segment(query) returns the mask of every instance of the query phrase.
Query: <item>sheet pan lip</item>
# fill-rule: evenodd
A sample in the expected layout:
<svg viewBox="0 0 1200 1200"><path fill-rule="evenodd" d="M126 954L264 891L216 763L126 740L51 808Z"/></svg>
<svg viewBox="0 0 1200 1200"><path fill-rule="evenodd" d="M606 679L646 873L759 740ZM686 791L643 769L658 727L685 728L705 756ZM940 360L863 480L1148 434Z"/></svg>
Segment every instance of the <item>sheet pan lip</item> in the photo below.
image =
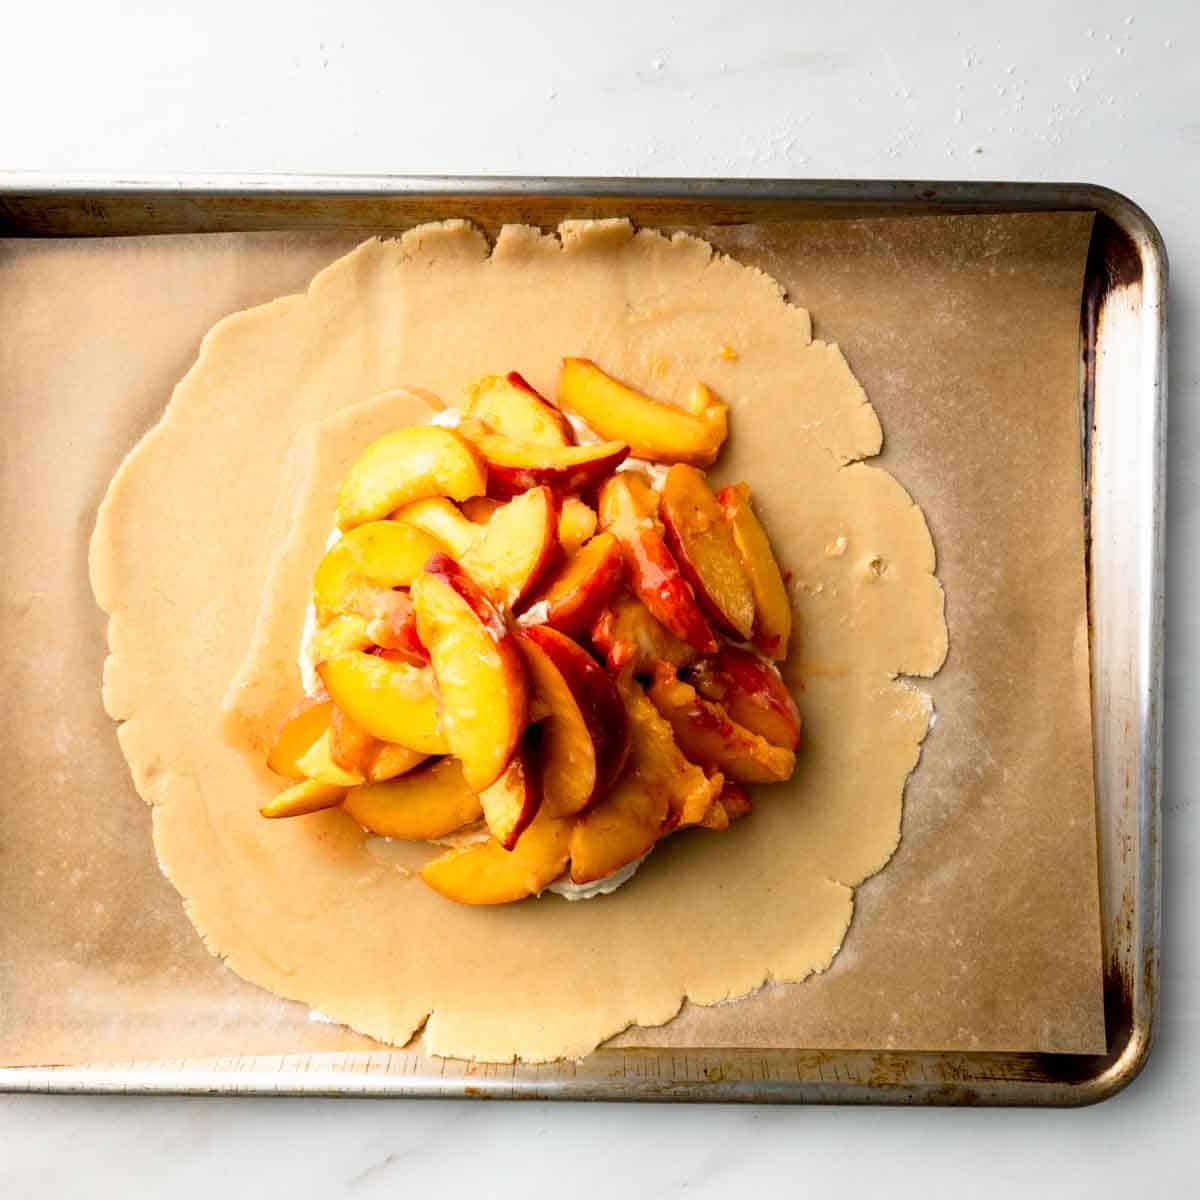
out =
<svg viewBox="0 0 1200 1200"><path fill-rule="evenodd" d="M1153 403L1153 476L1142 484L1155 492L1152 542L1142 559L1151 576L1150 622L1140 634L1148 643L1138 831L1145 873L1139 881L1140 919L1137 948L1142 952L1128 982L1131 1024L1126 1041L1099 1060L1096 1073L1069 1082L1063 1079L1011 1081L1002 1095L994 1084L981 1086L982 1103L1087 1105L1112 1097L1134 1080L1148 1062L1156 1027L1159 938L1162 763L1162 704L1164 540L1161 518L1165 477L1167 252L1161 232L1146 212L1129 197L1104 185L1074 182L870 179L569 177L512 175L483 176L190 173L153 175L0 171L0 237L21 234L19 214L5 201L49 198L85 200L89 195L129 197L226 197L430 198L659 199L859 205L916 215L910 204L929 213L1092 210L1110 219L1134 244L1143 267L1144 325L1153 329L1156 344L1140 400ZM212 1092L220 1075L231 1092L327 1094L338 1087L294 1073L270 1086L258 1072L164 1072L157 1080L99 1073L93 1068L32 1068L0 1068L0 1091ZM729 1080L725 1091L694 1084L678 1091L634 1088L613 1092L603 1085L520 1086L514 1081L465 1090L474 1095L545 1095L570 1099L590 1090L598 1099L805 1100L803 1085L741 1085ZM902 1084L892 1098L875 1091L875 1103L920 1102L928 1087ZM384 1078L352 1095L396 1095L405 1090ZM816 1102L861 1100L849 1092Z"/></svg>

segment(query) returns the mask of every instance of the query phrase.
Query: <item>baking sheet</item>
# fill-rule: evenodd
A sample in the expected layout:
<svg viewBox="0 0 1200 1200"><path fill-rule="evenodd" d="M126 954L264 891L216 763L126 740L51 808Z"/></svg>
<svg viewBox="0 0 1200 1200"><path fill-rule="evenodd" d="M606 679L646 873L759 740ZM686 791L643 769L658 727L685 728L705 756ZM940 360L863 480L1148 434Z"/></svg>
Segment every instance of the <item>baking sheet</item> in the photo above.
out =
<svg viewBox="0 0 1200 1200"><path fill-rule="evenodd" d="M1101 1051L1103 1043L1084 601L1077 377L1079 291L1090 217L1073 215L909 219L760 227L709 233L718 245L773 272L815 315L818 335L839 339L880 413L889 442L883 460L923 504L938 544L951 630L951 659L932 687L940 717L909 790L903 847L889 869L858 892L858 913L846 949L826 977L724 1008L687 1011L668 1028L625 1035L637 1044ZM22 703L2 734L17 783L0 812L0 1060L11 1065L140 1057L283 1053L370 1045L242 982L208 958L152 859L148 812L134 794L96 690L104 633L87 586L84 553L95 505L122 454L154 419L209 325L224 313L297 288L357 238L239 235L145 240L0 243L0 397L6 430L0 531L5 539L4 611L12 635L0 653L0 680Z"/></svg>

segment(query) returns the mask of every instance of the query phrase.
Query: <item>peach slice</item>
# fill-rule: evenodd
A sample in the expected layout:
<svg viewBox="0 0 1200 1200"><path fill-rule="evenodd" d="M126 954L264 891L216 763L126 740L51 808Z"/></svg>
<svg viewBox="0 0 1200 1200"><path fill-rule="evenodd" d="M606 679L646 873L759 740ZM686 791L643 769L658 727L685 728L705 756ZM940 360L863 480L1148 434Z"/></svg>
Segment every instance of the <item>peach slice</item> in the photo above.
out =
<svg viewBox="0 0 1200 1200"><path fill-rule="evenodd" d="M561 493L581 492L597 486L628 456L629 447L621 442L613 441L577 446L551 446L513 440L497 434L472 432L472 442L487 465L489 495L504 499L544 484Z"/></svg>
<svg viewBox="0 0 1200 1200"><path fill-rule="evenodd" d="M354 722L370 735L383 741L395 743L425 754L445 754L451 749L439 719L434 674L431 669L371 653L353 652L329 659L318 666L317 670L331 699Z"/></svg>
<svg viewBox="0 0 1200 1200"><path fill-rule="evenodd" d="M462 567L493 602L511 609L519 605L557 562L561 554L558 537L560 503L556 493L543 485L523 493L498 509L475 542L459 560Z"/></svg>
<svg viewBox="0 0 1200 1200"><path fill-rule="evenodd" d="M346 788L307 779L290 787L276 796L259 810L261 816L268 818L284 818L305 815L338 806L346 793Z"/></svg>
<svg viewBox="0 0 1200 1200"><path fill-rule="evenodd" d="M615 536L607 531L595 536L572 557L554 577L542 597L546 605L545 623L572 637L579 638L588 631L621 587L624 579L624 565L621 547Z"/></svg>
<svg viewBox="0 0 1200 1200"><path fill-rule="evenodd" d="M766 739L735 723L720 704L704 699L692 686L676 677L674 668L664 663L657 666L649 697L673 730L677 744L689 759L708 769L722 772L734 780L743 783L767 783L788 780L796 766L793 750L770 744Z"/></svg>
<svg viewBox="0 0 1200 1200"><path fill-rule="evenodd" d="M665 794L668 811L665 830L701 823L712 802L720 793L725 781L720 773L708 774L699 766L688 760L677 743L672 728L627 669L617 676L617 685L629 715L632 743L628 773L637 776L649 790Z"/></svg>
<svg viewBox="0 0 1200 1200"><path fill-rule="evenodd" d="M406 840L426 840L446 835L479 818L483 812L479 798L466 784L460 764L453 758L442 758L425 767L386 782L370 783L350 790L342 803L344 811L363 828L380 836Z"/></svg>
<svg viewBox="0 0 1200 1200"><path fill-rule="evenodd" d="M503 502L495 498L484 496L478 496L465 501L461 506L462 514L471 522L478 525L486 525L497 510L503 506Z"/></svg>
<svg viewBox="0 0 1200 1200"><path fill-rule="evenodd" d="M656 525L660 498L647 477L641 470L626 470L617 474L603 486L599 494L598 523L603 530L617 526Z"/></svg>
<svg viewBox="0 0 1200 1200"><path fill-rule="evenodd" d="M732 823L749 813L752 809L752 802L746 791L739 785L727 779L720 794L712 803L700 824L704 828L717 831L726 831Z"/></svg>
<svg viewBox="0 0 1200 1200"><path fill-rule="evenodd" d="M787 589L766 533L752 507L750 490L747 484L739 483L722 488L717 497L731 530L751 585L756 609L754 642L762 651L778 661L787 658L792 625L792 609Z"/></svg>
<svg viewBox="0 0 1200 1200"><path fill-rule="evenodd" d="M485 424L497 433L516 440L530 443L555 446L570 445L574 440L571 426L560 411L553 406L517 372L513 371L504 376L485 376L468 387L463 411Z"/></svg>
<svg viewBox="0 0 1200 1200"><path fill-rule="evenodd" d="M596 649L605 656L609 671L615 673L628 665L637 674L652 672L657 662L665 661L681 667L698 657L695 649L677 637L652 615L641 601L630 595L620 595L601 614L591 629L591 640Z"/></svg>
<svg viewBox="0 0 1200 1200"><path fill-rule="evenodd" d="M495 607L469 575L444 553L433 556L412 586L419 635L428 648L441 699L442 718L449 750L461 760L467 785L479 793L499 779L516 749L526 725L528 709L528 688L525 667L514 639Z"/></svg>
<svg viewBox="0 0 1200 1200"><path fill-rule="evenodd" d="M355 651L365 651L375 644L367 619L357 614L346 614L336 617L328 624L316 631L308 645L308 649L315 667L332 658Z"/></svg>
<svg viewBox="0 0 1200 1200"><path fill-rule="evenodd" d="M755 600L750 581L730 527L702 472L688 464L675 464L668 473L660 501L660 510L668 545L698 599L710 618L727 635L745 641L752 635L755 617Z"/></svg>
<svg viewBox="0 0 1200 1200"><path fill-rule="evenodd" d="M564 358L558 386L559 404L584 420L601 438L625 441L635 457L666 463L687 462L701 467L712 464L728 434L727 406L703 384L697 384L688 400L688 411L657 401L610 377L588 358Z"/></svg>
<svg viewBox="0 0 1200 1200"><path fill-rule="evenodd" d="M624 472L605 482L600 501L601 524L615 534L621 544L627 572L634 591L653 615L676 636L704 654L717 650L716 639L675 559L658 529L655 519L643 511L649 502L631 472Z"/></svg>
<svg viewBox="0 0 1200 1200"><path fill-rule="evenodd" d="M609 676L582 647L557 630L537 625L526 628L518 637L536 697L550 709L550 715L543 724L543 741L540 749L543 804L556 817L581 812L605 793L622 770L629 750L629 736L624 706Z"/></svg>
<svg viewBox="0 0 1200 1200"><path fill-rule="evenodd" d="M416 527L435 538L441 544L437 549L444 549L457 558L466 553L480 534L478 527L444 497L432 497L403 506L391 514L392 520Z"/></svg>
<svg viewBox="0 0 1200 1200"><path fill-rule="evenodd" d="M800 713L777 669L752 653L726 646L716 656L697 661L686 674L688 680L704 698L721 704L732 720L776 745L794 750L799 742L801 727Z"/></svg>
<svg viewBox="0 0 1200 1200"><path fill-rule="evenodd" d="M440 541L412 525L391 521L373 521L356 527L345 534L322 557L314 576L313 602L318 622L323 625L337 615L352 612L371 618L386 616L391 589L408 586L430 556L443 548Z"/></svg>
<svg viewBox="0 0 1200 1200"><path fill-rule="evenodd" d="M655 793L634 777L622 778L595 807L577 821L570 838L571 880L577 884L585 884L604 878L646 854L658 840L668 813L665 793Z"/></svg>
<svg viewBox="0 0 1200 1200"><path fill-rule="evenodd" d="M299 761L330 727L333 708L332 702L307 700L291 712L284 722L276 736L267 757L267 767L283 777L299 780L307 777L298 765Z"/></svg>
<svg viewBox="0 0 1200 1200"><path fill-rule="evenodd" d="M344 531L381 518L401 507L428 497L446 496L458 501L487 492L487 469L470 443L454 431L436 426L410 426L391 432L371 443L353 463L340 488L337 500L337 525Z"/></svg>
<svg viewBox="0 0 1200 1200"><path fill-rule="evenodd" d="M377 742L376 747L368 763L365 773L369 782L381 782L390 780L406 774L428 759L427 755L393 743Z"/></svg>
<svg viewBox="0 0 1200 1200"><path fill-rule="evenodd" d="M568 556L573 555L595 532L598 521L596 511L577 497L569 496L563 502L559 521L558 536L564 553Z"/></svg>
<svg viewBox="0 0 1200 1200"><path fill-rule="evenodd" d="M377 749L383 744L356 724L340 709L334 706L330 722L329 756L334 765L345 771L357 774L361 777L366 777L368 769ZM361 778L355 782L363 782Z"/></svg>
<svg viewBox="0 0 1200 1200"><path fill-rule="evenodd" d="M506 851L512 850L529 824L534 818L541 804L541 781L537 761L537 753L528 731L526 737L526 744L518 748L498 780L479 794L479 799L489 831Z"/></svg>
<svg viewBox="0 0 1200 1200"><path fill-rule="evenodd" d="M482 844L452 850L427 864L420 873L426 884L448 899L468 905L494 905L514 902L539 893L562 874L567 865L571 821L551 817L544 805L511 851L507 851L494 839Z"/></svg>
<svg viewBox="0 0 1200 1200"><path fill-rule="evenodd" d="M298 761L297 765L307 778L323 783L344 788L353 786L363 782L364 777L360 772L348 770L334 762L331 751L332 728L326 731Z"/></svg>

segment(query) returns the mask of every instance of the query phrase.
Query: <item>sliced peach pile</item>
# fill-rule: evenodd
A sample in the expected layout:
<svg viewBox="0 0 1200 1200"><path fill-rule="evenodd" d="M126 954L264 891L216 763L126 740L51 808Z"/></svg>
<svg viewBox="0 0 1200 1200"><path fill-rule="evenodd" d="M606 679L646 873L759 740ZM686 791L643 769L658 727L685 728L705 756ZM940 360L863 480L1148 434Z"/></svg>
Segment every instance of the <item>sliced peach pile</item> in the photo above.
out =
<svg viewBox="0 0 1200 1200"><path fill-rule="evenodd" d="M259 811L268 818L292 817L337 807L366 831L389 838L431 842L462 831L458 846L430 860L420 874L426 884L452 901L474 905L516 902L567 876L578 886L600 881L647 855L661 838L684 828L725 830L753 808L746 786L789 778L801 732L800 713L773 661L787 658L793 616L784 579L744 482L713 492L701 468L713 464L728 433L728 408L700 383L682 408L647 395L583 358L566 358L555 402L540 394L518 372L483 377L467 388L457 428L405 427L372 442L352 465L337 497L337 538L317 563L304 653L324 689L287 717L268 755L267 766L292 784ZM628 456L670 466L661 488ZM577 439L567 411L591 429Z"/></svg>

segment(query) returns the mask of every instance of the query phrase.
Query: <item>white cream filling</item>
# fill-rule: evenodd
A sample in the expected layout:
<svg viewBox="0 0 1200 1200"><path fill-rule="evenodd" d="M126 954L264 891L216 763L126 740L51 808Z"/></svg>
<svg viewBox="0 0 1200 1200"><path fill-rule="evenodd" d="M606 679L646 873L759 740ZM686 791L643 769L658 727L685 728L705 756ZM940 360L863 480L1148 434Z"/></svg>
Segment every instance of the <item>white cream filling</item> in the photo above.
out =
<svg viewBox="0 0 1200 1200"><path fill-rule="evenodd" d="M631 879L648 856L649 852L607 876L586 884L576 884L571 882L569 870L547 886L545 890L571 901L589 900L598 896L609 895Z"/></svg>

